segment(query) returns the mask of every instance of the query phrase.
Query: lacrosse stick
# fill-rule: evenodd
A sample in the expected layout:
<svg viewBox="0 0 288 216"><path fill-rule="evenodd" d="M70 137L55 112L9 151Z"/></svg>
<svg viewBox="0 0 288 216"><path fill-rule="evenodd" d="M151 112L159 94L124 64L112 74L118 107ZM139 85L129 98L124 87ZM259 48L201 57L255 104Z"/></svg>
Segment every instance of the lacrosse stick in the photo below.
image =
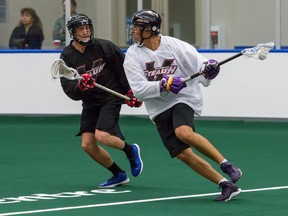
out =
<svg viewBox="0 0 288 216"><path fill-rule="evenodd" d="M219 66L220 66L226 63L243 55L249 58L252 57L261 60L265 60L270 50L274 48L274 43L272 42L268 42L270 43L263 44L259 44L254 47L250 48L247 48L236 54L220 62L219 61ZM197 73L185 78L182 80L184 83L199 76L200 75L202 75L204 71L202 70Z"/></svg>
<svg viewBox="0 0 288 216"><path fill-rule="evenodd" d="M63 77L69 80L81 80L82 78L79 74L76 69L69 67L68 67L62 59L58 59L52 64L51 69L51 74L53 78L53 79L57 79ZM131 99L128 97L124 95L110 89L99 84L95 83L95 87L96 87L112 94L126 100L130 101Z"/></svg>

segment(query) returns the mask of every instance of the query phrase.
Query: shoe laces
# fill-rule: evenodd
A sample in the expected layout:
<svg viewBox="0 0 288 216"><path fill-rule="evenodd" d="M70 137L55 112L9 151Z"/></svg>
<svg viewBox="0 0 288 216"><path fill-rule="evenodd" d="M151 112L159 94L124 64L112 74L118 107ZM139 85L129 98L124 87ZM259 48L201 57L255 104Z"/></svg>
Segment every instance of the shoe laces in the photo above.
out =
<svg viewBox="0 0 288 216"><path fill-rule="evenodd" d="M225 173L233 173L234 171L232 164L228 163L224 163L223 165L222 163L222 168Z"/></svg>
<svg viewBox="0 0 288 216"><path fill-rule="evenodd" d="M115 175L113 176L105 182L108 182L109 184L110 180L111 182L113 178L118 177Z"/></svg>
<svg viewBox="0 0 288 216"><path fill-rule="evenodd" d="M109 180L108 178L107 182L110 181L115 178L118 178L120 173L126 173L124 172L120 172L116 175L113 175Z"/></svg>
<svg viewBox="0 0 288 216"><path fill-rule="evenodd" d="M231 182L225 181L224 181L220 183L218 187L218 189L222 189L222 192L225 188L229 187L229 183Z"/></svg>

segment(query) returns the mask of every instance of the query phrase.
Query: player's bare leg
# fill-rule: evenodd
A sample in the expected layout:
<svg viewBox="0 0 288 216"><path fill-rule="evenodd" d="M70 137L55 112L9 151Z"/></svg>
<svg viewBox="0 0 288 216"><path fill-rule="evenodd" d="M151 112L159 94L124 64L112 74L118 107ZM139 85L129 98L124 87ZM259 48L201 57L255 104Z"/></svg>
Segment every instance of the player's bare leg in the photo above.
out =
<svg viewBox="0 0 288 216"><path fill-rule="evenodd" d="M109 153L104 149L100 146L96 144L96 140L93 133L83 133L82 136L82 149L95 161L106 168L110 168L113 163L113 161Z"/></svg>
<svg viewBox="0 0 288 216"><path fill-rule="evenodd" d="M100 184L99 185L100 188L108 188L115 187L119 185L127 184L129 181L129 179L125 172L113 161L110 155L105 149L98 145L97 145L94 133L83 133L82 136L82 147L85 152L95 161L113 173L113 177L104 182Z"/></svg>
<svg viewBox="0 0 288 216"><path fill-rule="evenodd" d="M177 158L184 162L188 166L199 174L216 184L218 184L224 177L217 172L209 163L194 153L191 148L187 148L189 149L186 149L177 155Z"/></svg>
<svg viewBox="0 0 288 216"><path fill-rule="evenodd" d="M96 140L100 143L107 146L122 150L125 152L130 164L132 176L136 177L140 175L143 169L143 163L140 154L140 149L138 145L136 144L130 145L126 143L121 139L106 132L98 130L96 130L95 133Z"/></svg>
<svg viewBox="0 0 288 216"><path fill-rule="evenodd" d="M188 148L183 151L177 155L177 158L184 162L187 165L192 169L202 176L220 186L222 189L221 195L214 200L218 201L227 201L236 196L241 192L241 189L237 187L237 186L230 182L217 172L210 164L200 157L193 152L191 148Z"/></svg>
<svg viewBox="0 0 288 216"><path fill-rule="evenodd" d="M192 146L197 150L217 163L220 164L224 159L223 155L204 137L199 134L194 132L191 127L185 126L181 126L177 128L176 127L175 132L177 137L182 141L191 146Z"/></svg>
<svg viewBox="0 0 288 216"><path fill-rule="evenodd" d="M125 144L125 142L121 139L120 138L109 134L109 133L102 131L96 130L95 135L97 141L102 144L106 146L112 147L117 149L122 150L124 148Z"/></svg>
<svg viewBox="0 0 288 216"><path fill-rule="evenodd" d="M175 132L177 137L184 142L189 145L190 145L203 154L208 157L212 160L219 164L221 168L224 173L228 174L232 181L234 183L238 181L242 175L242 171L231 163L226 160L223 156L206 138L199 134L194 132L191 127L185 126L181 126L177 128L176 127Z"/></svg>

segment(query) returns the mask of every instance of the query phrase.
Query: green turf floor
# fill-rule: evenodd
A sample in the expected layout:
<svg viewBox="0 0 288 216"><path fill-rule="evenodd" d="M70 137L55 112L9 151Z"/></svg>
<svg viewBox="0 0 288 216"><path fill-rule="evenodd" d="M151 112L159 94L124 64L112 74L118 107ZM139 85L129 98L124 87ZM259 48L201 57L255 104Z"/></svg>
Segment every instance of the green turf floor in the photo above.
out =
<svg viewBox="0 0 288 216"><path fill-rule="evenodd" d="M170 158L162 144L154 126L147 118L139 117L121 117L120 124L128 143L136 142L140 145L144 168L142 175L136 178L130 174L129 164L122 152L107 147L113 158L129 175L131 181L128 185L109 190L99 190L98 184L111 177L110 173L95 163L82 151L80 138L75 136L78 131L79 116L75 116L0 116L0 215L40 215L83 216L98 215L102 216L129 215L163 215L167 216L176 215L191 215L195 216L218 215L256 215L267 216L275 215L286 216L288 211L288 155L288 122L276 122L232 120L196 120L196 130L210 140L226 157L242 169L244 174L238 185L244 190L236 199L226 203L217 203L213 201L219 191L217 186L196 174L178 160ZM218 171L218 165L208 160Z"/></svg>

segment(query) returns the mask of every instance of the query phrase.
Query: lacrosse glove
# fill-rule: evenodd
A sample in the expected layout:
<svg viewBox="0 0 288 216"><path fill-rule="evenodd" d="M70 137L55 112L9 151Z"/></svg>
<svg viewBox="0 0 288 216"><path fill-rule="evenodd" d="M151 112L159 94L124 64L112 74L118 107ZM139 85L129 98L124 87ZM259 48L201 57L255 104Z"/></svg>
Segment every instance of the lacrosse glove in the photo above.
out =
<svg viewBox="0 0 288 216"><path fill-rule="evenodd" d="M135 97L133 92L131 91L133 90L129 90L126 95L126 96L130 98L129 102L128 100L125 100L125 102L128 106L133 107L137 107L137 108L141 106L142 106L143 101L141 101L137 98Z"/></svg>
<svg viewBox="0 0 288 216"><path fill-rule="evenodd" d="M218 74L220 70L220 66L218 62L219 61L217 61L213 59L210 59L206 62L204 62L205 65L203 70L203 74L205 78L211 80L215 78Z"/></svg>
<svg viewBox="0 0 288 216"><path fill-rule="evenodd" d="M161 93L163 91L171 92L170 91L175 94L178 94L182 88L186 87L186 85L182 80L180 77L175 77L169 76L165 74L164 73L163 77L160 82L160 89Z"/></svg>
<svg viewBox="0 0 288 216"><path fill-rule="evenodd" d="M96 84L96 82L94 78L93 78L91 74L88 74L86 73L81 75L82 79L78 81L78 86L81 91L85 91L91 88L94 88Z"/></svg>

